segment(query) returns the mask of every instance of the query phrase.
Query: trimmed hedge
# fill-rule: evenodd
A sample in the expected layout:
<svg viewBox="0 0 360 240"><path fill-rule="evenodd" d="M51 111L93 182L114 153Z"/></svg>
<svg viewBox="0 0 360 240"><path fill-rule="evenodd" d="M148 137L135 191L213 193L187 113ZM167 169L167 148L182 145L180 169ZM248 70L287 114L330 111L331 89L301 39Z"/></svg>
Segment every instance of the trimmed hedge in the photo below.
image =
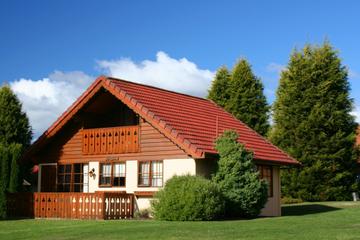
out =
<svg viewBox="0 0 360 240"><path fill-rule="evenodd" d="M160 220L179 221L191 221L212 220L221 219L224 215L224 198L218 186L214 183L202 177L198 176L185 175L183 176L175 176L167 181L165 187L156 194L156 199L152 201L152 207L155 218Z"/></svg>

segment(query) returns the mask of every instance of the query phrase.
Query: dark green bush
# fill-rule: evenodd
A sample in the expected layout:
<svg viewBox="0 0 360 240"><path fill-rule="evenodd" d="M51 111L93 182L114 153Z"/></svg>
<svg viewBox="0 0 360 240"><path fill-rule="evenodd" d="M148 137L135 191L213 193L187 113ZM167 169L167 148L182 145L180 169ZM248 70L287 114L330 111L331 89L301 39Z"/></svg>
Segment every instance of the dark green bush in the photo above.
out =
<svg viewBox="0 0 360 240"><path fill-rule="evenodd" d="M216 148L220 156L218 163L218 168L213 177L213 181L218 184L222 191L226 202L226 217L243 217L250 218L259 215L267 200L267 184L259 178L259 174L255 167L253 159L253 154L249 152L237 141L239 135L234 131L225 131L216 141Z"/></svg>
<svg viewBox="0 0 360 240"><path fill-rule="evenodd" d="M223 217L224 211L224 201L221 192L216 184L202 177L198 176L184 175L186 176L175 176L167 181L165 187L156 194L156 199L152 201L152 205L154 217L159 220L182 221L214 220Z"/></svg>

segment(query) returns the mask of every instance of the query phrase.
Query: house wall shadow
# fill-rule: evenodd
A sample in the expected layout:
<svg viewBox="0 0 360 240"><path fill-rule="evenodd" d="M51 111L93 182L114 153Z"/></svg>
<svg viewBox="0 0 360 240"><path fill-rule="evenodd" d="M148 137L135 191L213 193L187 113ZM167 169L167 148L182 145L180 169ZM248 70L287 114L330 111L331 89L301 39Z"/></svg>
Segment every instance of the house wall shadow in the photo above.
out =
<svg viewBox="0 0 360 240"><path fill-rule="evenodd" d="M296 205L282 206L282 216L300 216L314 214L323 213L333 211L340 210L340 208L333 207L319 204L303 204L299 205Z"/></svg>

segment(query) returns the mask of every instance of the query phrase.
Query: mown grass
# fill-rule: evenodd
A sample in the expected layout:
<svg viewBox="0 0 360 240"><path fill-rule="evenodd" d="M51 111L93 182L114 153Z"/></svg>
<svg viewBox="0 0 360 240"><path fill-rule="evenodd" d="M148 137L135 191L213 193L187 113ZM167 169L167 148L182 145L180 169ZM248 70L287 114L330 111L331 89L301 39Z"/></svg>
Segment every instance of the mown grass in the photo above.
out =
<svg viewBox="0 0 360 240"><path fill-rule="evenodd" d="M143 221L137 220L109 221L73 220L14 220L0 221L0 239L49 239L53 240L74 239L100 239L104 240L109 239L217 239L309 239L360 239L360 203L346 202L329 202L327 203L310 203L287 205L283 207L283 212L284 216L273 218L261 218L250 220L236 220L209 222L166 222L150 220Z"/></svg>

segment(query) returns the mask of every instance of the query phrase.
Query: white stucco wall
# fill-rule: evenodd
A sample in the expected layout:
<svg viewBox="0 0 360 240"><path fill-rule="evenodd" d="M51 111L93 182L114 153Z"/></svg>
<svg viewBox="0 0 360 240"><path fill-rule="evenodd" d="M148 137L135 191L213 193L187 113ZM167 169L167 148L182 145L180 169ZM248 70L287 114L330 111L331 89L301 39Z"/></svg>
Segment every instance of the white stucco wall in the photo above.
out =
<svg viewBox="0 0 360 240"><path fill-rule="evenodd" d="M89 179L89 192L102 191L125 191L128 193L133 193L136 191L158 191L159 188L155 187L138 187L138 160L126 160L126 187L99 187L99 162L89 162L89 170L95 169L95 177ZM164 183L174 175L182 175L186 174L195 175L195 174L208 176L207 171L212 171L214 167L208 167L203 160L196 160L189 158L187 159L167 159L163 160L163 179ZM273 165L273 197L269 198L265 206L261 212L261 216L280 216L281 212L280 197L281 197L280 188L280 180L279 167ZM147 197L138 197L136 203L136 207L139 209L145 209L150 207L150 202L151 198Z"/></svg>
<svg viewBox="0 0 360 240"><path fill-rule="evenodd" d="M126 187L99 187L99 162L95 161L93 162L89 162L89 170L94 169L95 177L89 177L89 192L102 191L125 191L128 193L133 193L136 191L158 191L159 188L155 187L138 187L138 160L126 160ZM163 159L163 179L164 183L174 175L182 175L187 174L196 175L196 164L194 159L189 158L187 159ZM144 209L150 207L150 198L140 197L142 198L138 198L136 204L139 209Z"/></svg>
<svg viewBox="0 0 360 240"><path fill-rule="evenodd" d="M194 175L196 174L196 163L194 159L190 158L186 159L168 159L164 160L164 182L165 182L173 176L176 175L183 175L187 174Z"/></svg>

